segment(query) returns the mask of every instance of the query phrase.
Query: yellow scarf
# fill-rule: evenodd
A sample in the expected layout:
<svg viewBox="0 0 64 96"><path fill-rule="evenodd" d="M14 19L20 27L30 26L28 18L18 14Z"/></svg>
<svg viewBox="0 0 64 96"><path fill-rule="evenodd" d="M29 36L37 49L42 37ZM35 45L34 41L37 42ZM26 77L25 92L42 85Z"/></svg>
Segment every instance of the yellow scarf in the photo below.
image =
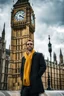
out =
<svg viewBox="0 0 64 96"><path fill-rule="evenodd" d="M24 56L26 60L25 62L24 69L23 81L23 85L28 86L30 86L30 77L31 65L32 57L35 51L36 50L32 50L32 51L28 56L26 52L25 52Z"/></svg>

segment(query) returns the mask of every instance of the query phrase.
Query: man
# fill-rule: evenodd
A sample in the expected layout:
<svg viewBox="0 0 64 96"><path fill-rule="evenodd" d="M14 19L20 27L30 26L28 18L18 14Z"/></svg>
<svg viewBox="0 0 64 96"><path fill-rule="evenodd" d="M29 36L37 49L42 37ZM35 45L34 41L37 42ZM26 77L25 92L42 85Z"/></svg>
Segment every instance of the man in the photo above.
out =
<svg viewBox="0 0 64 96"><path fill-rule="evenodd" d="M44 93L44 90L42 82L41 77L45 71L46 69L46 64L43 56L42 53L39 53L37 52L33 49L34 45L32 39L29 39L26 44L26 52L25 52L23 57L22 57L21 72L22 87L21 92L21 96L37 96L41 93Z"/></svg>

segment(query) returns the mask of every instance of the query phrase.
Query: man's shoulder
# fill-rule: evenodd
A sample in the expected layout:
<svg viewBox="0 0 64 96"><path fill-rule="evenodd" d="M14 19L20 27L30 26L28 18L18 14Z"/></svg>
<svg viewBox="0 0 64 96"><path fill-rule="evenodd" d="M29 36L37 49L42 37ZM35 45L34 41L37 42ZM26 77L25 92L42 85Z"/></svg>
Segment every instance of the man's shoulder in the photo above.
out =
<svg viewBox="0 0 64 96"><path fill-rule="evenodd" d="M35 52L35 55L42 56L44 57L43 53L39 52Z"/></svg>
<svg viewBox="0 0 64 96"><path fill-rule="evenodd" d="M26 57L22 56L21 60L24 60L25 58Z"/></svg>

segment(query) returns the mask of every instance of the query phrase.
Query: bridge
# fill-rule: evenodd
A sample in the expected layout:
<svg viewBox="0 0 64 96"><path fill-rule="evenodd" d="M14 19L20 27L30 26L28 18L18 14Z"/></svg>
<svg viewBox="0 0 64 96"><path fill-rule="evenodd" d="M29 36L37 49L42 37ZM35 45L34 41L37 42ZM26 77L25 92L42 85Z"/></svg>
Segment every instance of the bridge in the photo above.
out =
<svg viewBox="0 0 64 96"><path fill-rule="evenodd" d="M43 94L38 95L41 96L64 96L64 89L63 91L59 90L56 91L56 90L51 91L45 90L45 93ZM0 89L0 96L20 96L20 91L9 91L5 90L7 91L1 91Z"/></svg>

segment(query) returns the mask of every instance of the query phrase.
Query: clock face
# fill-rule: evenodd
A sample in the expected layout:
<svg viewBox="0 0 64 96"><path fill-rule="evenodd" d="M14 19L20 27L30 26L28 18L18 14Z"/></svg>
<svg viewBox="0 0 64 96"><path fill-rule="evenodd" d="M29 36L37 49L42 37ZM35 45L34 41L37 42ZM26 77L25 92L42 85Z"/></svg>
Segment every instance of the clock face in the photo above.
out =
<svg viewBox="0 0 64 96"><path fill-rule="evenodd" d="M34 18L34 14L31 14L31 23L34 24L35 23Z"/></svg>
<svg viewBox="0 0 64 96"><path fill-rule="evenodd" d="M22 10L18 11L15 15L15 20L20 21L24 20L25 14L26 13Z"/></svg>

